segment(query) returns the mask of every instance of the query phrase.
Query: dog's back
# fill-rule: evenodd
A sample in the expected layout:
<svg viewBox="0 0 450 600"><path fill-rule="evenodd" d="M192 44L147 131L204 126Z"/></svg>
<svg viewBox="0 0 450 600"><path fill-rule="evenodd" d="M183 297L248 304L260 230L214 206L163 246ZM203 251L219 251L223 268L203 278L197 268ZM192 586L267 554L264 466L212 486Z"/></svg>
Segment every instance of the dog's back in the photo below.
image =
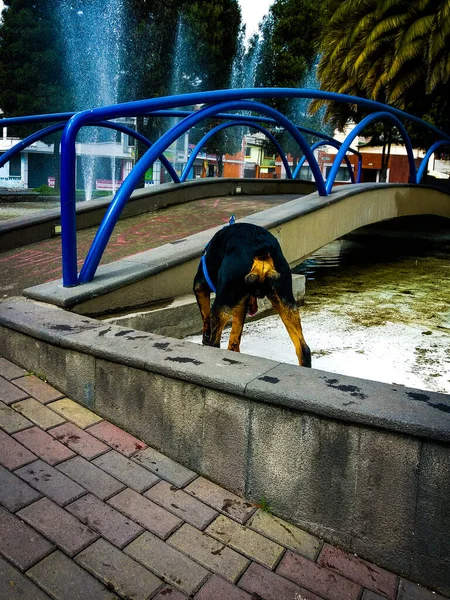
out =
<svg viewBox="0 0 450 600"><path fill-rule="evenodd" d="M251 294L258 297L265 296L264 290L281 276L291 281L291 275L289 266L283 255L277 239L268 231L256 225L244 223L237 223L221 230L214 236L208 245L205 258L209 276L217 289L217 293L232 288L241 295Z"/></svg>

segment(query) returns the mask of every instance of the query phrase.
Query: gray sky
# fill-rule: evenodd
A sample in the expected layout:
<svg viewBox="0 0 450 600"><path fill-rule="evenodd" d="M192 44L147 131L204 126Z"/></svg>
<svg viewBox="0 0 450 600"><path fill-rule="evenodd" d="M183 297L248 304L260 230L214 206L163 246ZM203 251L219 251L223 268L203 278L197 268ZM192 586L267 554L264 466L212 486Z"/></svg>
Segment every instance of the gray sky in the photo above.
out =
<svg viewBox="0 0 450 600"><path fill-rule="evenodd" d="M247 38L251 37L252 34L258 30L258 23L262 20L263 16L267 14L270 6L273 2L273 0L238 0L241 8L242 20L247 26L246 30Z"/></svg>

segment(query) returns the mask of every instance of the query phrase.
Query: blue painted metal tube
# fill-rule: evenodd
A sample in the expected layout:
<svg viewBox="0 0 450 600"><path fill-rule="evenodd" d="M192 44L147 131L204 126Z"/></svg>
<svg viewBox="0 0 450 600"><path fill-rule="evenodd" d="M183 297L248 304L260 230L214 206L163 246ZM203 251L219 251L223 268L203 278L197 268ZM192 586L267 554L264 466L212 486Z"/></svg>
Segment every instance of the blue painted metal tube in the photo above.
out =
<svg viewBox="0 0 450 600"><path fill-rule="evenodd" d="M205 134L203 137L193 150L190 157L180 178L181 182L185 182L197 156L205 144L213 135L226 128L238 126L245 126L250 127L259 131L272 141L276 148L285 168L288 179L292 179L292 174L286 156L279 143L273 135L263 127L255 123L246 121L230 121L232 122L223 123L217 126Z"/></svg>
<svg viewBox="0 0 450 600"><path fill-rule="evenodd" d="M22 125L35 123L58 122L65 122L73 116L76 112L66 112L62 113L53 113L46 115L33 115L18 117L8 117L0 120L1 127L6 127L18 125Z"/></svg>
<svg viewBox="0 0 450 600"><path fill-rule="evenodd" d="M270 118L260 116L235 114L229 113L218 113L215 118L235 120L244 120L259 123L261 122L275 124L275 120ZM144 115L150 117L156 116L165 117L183 117L188 116L195 111L165 110L159 110L148 113ZM336 141L333 137L315 130L301 126L297 124L295 125L300 132L309 134L325 140ZM354 151L350 149L350 151Z"/></svg>
<svg viewBox="0 0 450 600"><path fill-rule="evenodd" d="M85 283L92 280L110 236L124 206L140 178L144 173L150 163L183 133L204 119L211 117L222 110L254 110L273 117L281 125L289 131L308 158L320 195L326 195L325 186L317 162L306 141L297 130L292 122L274 109L264 104L243 100L245 101L226 102L215 104L201 109L174 126L155 143L138 162L119 189L109 207L99 227L79 276L79 283ZM75 260L70 268L70 276L76 268ZM73 123L78 119L81 121L83 117L75 115ZM69 210L66 216L70 216Z"/></svg>
<svg viewBox="0 0 450 600"><path fill-rule="evenodd" d="M108 128L116 130L124 133L132 137L141 142L148 147L152 147L152 142L142 134L122 124L107 121L103 121L97 124L89 124L95 126L99 126ZM169 160L162 154L158 158L164 166L168 172L172 179L174 183L180 183L180 179L178 175Z"/></svg>
<svg viewBox="0 0 450 600"><path fill-rule="evenodd" d="M0 168L14 156L35 142L51 134L64 129L66 123L59 123L38 131L25 138L16 144L2 155L0 157ZM104 121L100 121L102 122L89 124L91 126L96 126L116 130L124 133L140 141L149 147L153 145L146 137L129 127L119 123ZM180 183L178 175L166 157L162 154L159 159L169 173L175 183Z"/></svg>
<svg viewBox="0 0 450 600"><path fill-rule="evenodd" d="M311 146L311 151L313 151L319 147L326 145L330 145L334 147L339 150L342 144L342 143L335 141L331 142L331 141L322 140L315 143ZM293 178L295 179L297 178L301 168L306 160L306 156L302 156L296 167L293 174ZM348 168L352 184L355 183L355 179L353 170L350 162L346 153L345 157L346 164ZM360 155L360 153L356 151L349 148L349 151L354 153Z"/></svg>
<svg viewBox="0 0 450 600"><path fill-rule="evenodd" d="M83 112L73 116L72 126L68 131L65 129L63 133L61 157L61 208L62 242L63 284L66 287L77 285L77 269L75 260L76 256L76 227L75 168L76 155L75 146L76 135L81 125L76 121L84 121L77 116ZM152 144L146 137L125 125L106 121L97 122L86 122L87 126L99 126L119 130L141 141L150 148ZM159 158L171 176L175 183L180 183L179 177L166 157L161 154ZM75 248L71 248L69 244L74 244Z"/></svg>
<svg viewBox="0 0 450 600"><path fill-rule="evenodd" d="M257 99L264 98L305 98L334 101L342 103L349 103L364 107L371 110L383 111L393 115L400 119L407 119L438 134L442 138L450 140L450 136L432 125L424 122L419 118L405 112L372 100L359 97L320 90L310 90L302 88L244 88L229 90L219 90L155 98L119 104L109 107L99 107L79 114L89 114L93 120L111 119L126 116L133 116L159 110L165 110L182 106L189 106L200 104L239 100L247 98Z"/></svg>
<svg viewBox="0 0 450 600"><path fill-rule="evenodd" d="M411 142L405 128L396 116L387 112L378 112L367 116L354 128L346 138L338 152L332 166L326 182L326 189L328 194L330 193L333 185L340 165L350 145L356 136L358 136L365 127L373 121L378 120L389 120L397 127L404 141L407 152L410 172L409 181L416 182L416 170Z"/></svg>
<svg viewBox="0 0 450 600"><path fill-rule="evenodd" d="M439 140L434 143L428 150L425 155L420 164L418 171L417 170L416 183L418 184L420 183L425 171L427 167L428 162L432 154L441 146L445 145L449 145L450 142L446 140Z"/></svg>
<svg viewBox="0 0 450 600"><path fill-rule="evenodd" d="M360 183L361 182L362 168L362 157L361 153L358 153L358 168L356 180L356 183Z"/></svg>
<svg viewBox="0 0 450 600"><path fill-rule="evenodd" d="M60 131L65 127L65 123L58 123L58 124L50 126L44 129L38 131L25 138L16 144L0 156L0 168L6 164L11 158L35 142L55 132Z"/></svg>

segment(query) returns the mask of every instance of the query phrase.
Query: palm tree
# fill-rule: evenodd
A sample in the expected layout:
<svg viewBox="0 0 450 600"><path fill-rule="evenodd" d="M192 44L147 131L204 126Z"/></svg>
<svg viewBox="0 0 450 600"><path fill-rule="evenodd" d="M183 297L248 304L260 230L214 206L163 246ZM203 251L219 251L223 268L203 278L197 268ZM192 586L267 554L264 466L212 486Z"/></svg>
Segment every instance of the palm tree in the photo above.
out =
<svg viewBox="0 0 450 600"><path fill-rule="evenodd" d="M341 1L327 0L328 25L323 34L320 45L321 59L317 70L322 89L361 96L391 104L423 116L433 111L433 101L438 94L448 96L450 80L450 0L350 0ZM327 117L341 127L350 116L355 116L355 107L334 105L327 108ZM316 110L322 103L314 101L312 109Z"/></svg>

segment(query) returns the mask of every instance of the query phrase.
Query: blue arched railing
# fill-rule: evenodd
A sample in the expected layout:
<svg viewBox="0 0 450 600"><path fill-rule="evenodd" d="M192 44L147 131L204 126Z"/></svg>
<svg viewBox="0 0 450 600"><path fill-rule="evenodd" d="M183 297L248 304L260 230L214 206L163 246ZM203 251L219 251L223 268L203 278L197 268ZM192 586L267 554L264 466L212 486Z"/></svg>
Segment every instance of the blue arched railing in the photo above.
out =
<svg viewBox="0 0 450 600"><path fill-rule="evenodd" d="M331 146L339 150L343 143L332 140L320 140L312 145L311 148L312 151L322 146ZM361 173L362 167L362 158L361 153L349 147L348 151L353 153L357 155L358 159L358 168L356 182L360 182ZM355 183L355 178L352 166L346 153L344 158L349 172L352 183ZM306 160L306 156L303 156L299 161L293 174L293 178L296 179L302 167Z"/></svg>
<svg viewBox="0 0 450 600"><path fill-rule="evenodd" d="M265 135L275 146L284 166L286 173L288 179L292 179L292 173L284 152L279 143L276 139L268 130L254 122L243 120L243 121L236 120L229 122L220 124L205 134L193 150L180 179L182 182L185 181L194 163L196 158L208 140L221 130L231 127L242 126L250 127L259 131Z"/></svg>
<svg viewBox="0 0 450 600"><path fill-rule="evenodd" d="M210 117L242 123L253 123L261 127L262 122L286 129L295 140L310 165L319 194L327 195L331 192L337 172L342 162L348 160L347 153L354 138L370 123L377 120L389 120L399 129L407 150L410 173L409 182L420 182L430 156L439 146L450 143L450 135L412 115L374 101L348 95L316 90L281 88L246 88L233 90L220 90L149 99L90 109L79 113L64 113L2 119L1 126L51 122L59 123L35 134L34 141L64 126L61 143L61 209L63 268L63 286L71 286L86 282L92 279L116 222L126 202L140 179L151 164L158 158L165 162L164 151L191 127ZM175 116L182 119L151 145L149 141L138 137L137 133L130 129L126 133L144 142L149 148L125 180L114 197L99 228L79 275L77 273L75 172L76 156L75 143L79 130L85 126L105 126L120 130L117 123L110 123L114 118L145 116L158 119L163 116ZM361 121L340 145L326 182L322 178L318 164L302 133L311 133L323 140L328 140L335 148L338 144L332 137L297 126L280 113L258 101L267 98L306 98L354 104L374 113ZM430 147L416 175L416 171L410 139L403 124L404 120L424 128L436 135L436 142ZM175 182L180 180L167 161L165 165ZM14 148L7 157L3 156L1 165L20 149ZM243 115L225 112L239 110L257 114ZM194 111L182 109L197 105L204 106L200 110ZM358 179L361 171L361 160L359 156ZM281 147L280 157L286 156ZM23 142L30 143L30 137ZM232 125L223 123L223 127ZM295 175L300 171L298 166Z"/></svg>
<svg viewBox="0 0 450 600"><path fill-rule="evenodd" d="M428 162L432 154L440 147L446 145L450 145L450 142L446 140L441 140L436 142L429 148L421 162L421 163L417 172L416 183L420 183L428 164Z"/></svg>
<svg viewBox="0 0 450 600"><path fill-rule="evenodd" d="M63 130L67 123L58 123L31 134L17 143L0 157L0 168L9 161L13 157L34 143L56 132ZM116 130L126 134L141 142L149 148L153 144L144 136L131 128L119 123L104 121L90 125ZM178 175L167 158L162 154L159 158L172 178L174 182L179 183L180 181Z"/></svg>
<svg viewBox="0 0 450 600"><path fill-rule="evenodd" d="M397 127L404 141L407 152L409 167L409 182L416 183L416 169L411 142L407 132L398 117L385 111L371 114L364 118L349 134L341 146L333 163L326 182L326 189L328 194L330 193L333 185L340 165L354 139L373 121L389 120Z"/></svg>

